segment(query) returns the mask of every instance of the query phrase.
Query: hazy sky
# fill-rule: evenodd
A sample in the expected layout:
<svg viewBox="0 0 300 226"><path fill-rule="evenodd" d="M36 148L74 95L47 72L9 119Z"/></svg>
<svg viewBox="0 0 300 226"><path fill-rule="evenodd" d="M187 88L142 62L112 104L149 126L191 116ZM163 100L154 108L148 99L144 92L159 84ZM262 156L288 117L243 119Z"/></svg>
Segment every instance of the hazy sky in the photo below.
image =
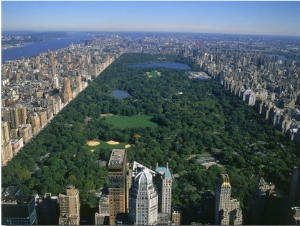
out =
<svg viewBox="0 0 300 226"><path fill-rule="evenodd" d="M272 1L262 2L241 2L233 1L229 2L201 1L192 1L188 2L180 1L133 1L129 2L125 1L89 1L89 2L77 1L2 1L1 17L2 21L2 30L54 30L77 31L163 31L225 33L252 34L267 34L300 36L300 2L295 1L289 2L276 2Z"/></svg>

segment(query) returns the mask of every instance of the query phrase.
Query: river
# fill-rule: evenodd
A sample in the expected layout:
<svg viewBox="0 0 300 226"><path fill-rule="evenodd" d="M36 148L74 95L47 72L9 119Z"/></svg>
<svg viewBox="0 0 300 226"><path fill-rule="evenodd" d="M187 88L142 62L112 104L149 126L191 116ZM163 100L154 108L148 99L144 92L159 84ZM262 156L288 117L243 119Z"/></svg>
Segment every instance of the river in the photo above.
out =
<svg viewBox="0 0 300 226"><path fill-rule="evenodd" d="M48 50L52 51L68 47L71 44L79 44L83 42L81 37L68 37L66 38L59 38L46 40L25 45L25 46L6 49L7 50L2 50L2 64L6 61L10 61L17 60L21 59L21 57L31 57L39 55L40 53L44 53L48 51Z"/></svg>

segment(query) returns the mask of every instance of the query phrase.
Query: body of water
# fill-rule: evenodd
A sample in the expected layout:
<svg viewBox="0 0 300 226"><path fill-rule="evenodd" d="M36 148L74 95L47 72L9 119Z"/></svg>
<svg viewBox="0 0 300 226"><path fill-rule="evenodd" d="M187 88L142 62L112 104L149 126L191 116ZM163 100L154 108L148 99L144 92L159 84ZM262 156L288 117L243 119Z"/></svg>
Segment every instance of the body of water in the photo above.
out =
<svg viewBox="0 0 300 226"><path fill-rule="evenodd" d="M127 97L130 97L130 94L128 92L119 90L114 90L112 93L112 95L118 98L119 99L123 99Z"/></svg>
<svg viewBox="0 0 300 226"><path fill-rule="evenodd" d="M277 60L285 61L287 58L283 55L282 55L268 54L268 57L272 59L273 57L277 57L279 59Z"/></svg>
<svg viewBox="0 0 300 226"><path fill-rule="evenodd" d="M17 60L21 59L21 57L31 57L39 55L40 53L44 53L48 51L48 50L53 51L64 48L68 47L71 43L76 44L82 43L82 42L80 38L58 38L56 39L52 39L33 43L20 47L5 49L7 50L2 50L2 63L6 61L10 61Z"/></svg>
<svg viewBox="0 0 300 226"><path fill-rule="evenodd" d="M191 69L187 64L176 62L155 62L151 63L144 63L130 64L126 65L131 68L163 68L176 69L180 69L184 70Z"/></svg>

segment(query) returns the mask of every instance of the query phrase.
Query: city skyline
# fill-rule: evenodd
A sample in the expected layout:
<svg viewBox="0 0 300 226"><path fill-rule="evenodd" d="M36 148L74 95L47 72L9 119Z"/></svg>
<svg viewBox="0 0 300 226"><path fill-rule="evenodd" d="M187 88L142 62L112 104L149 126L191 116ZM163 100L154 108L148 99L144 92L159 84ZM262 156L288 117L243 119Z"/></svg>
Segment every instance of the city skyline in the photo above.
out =
<svg viewBox="0 0 300 226"><path fill-rule="evenodd" d="M193 1L185 2L180 1L170 2L150 1L146 2L136 1L129 2L123 1L100 2L96 1L85 2L81 1L34 1L30 2L26 1L2 1L2 31L15 31L19 30L44 31L137 31L164 32L182 32L205 33L251 34L268 35L300 36L300 29L298 25L300 24L300 2L234 2L216 2Z"/></svg>

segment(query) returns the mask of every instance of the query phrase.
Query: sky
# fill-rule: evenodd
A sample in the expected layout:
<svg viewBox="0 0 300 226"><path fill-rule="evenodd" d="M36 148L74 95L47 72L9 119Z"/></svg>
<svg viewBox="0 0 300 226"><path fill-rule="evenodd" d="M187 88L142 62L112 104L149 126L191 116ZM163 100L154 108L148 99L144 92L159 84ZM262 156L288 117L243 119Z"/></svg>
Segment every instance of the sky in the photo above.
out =
<svg viewBox="0 0 300 226"><path fill-rule="evenodd" d="M257 1L166 1L60 1L1 1L1 23L2 31L14 30L49 31L140 31L173 32L214 33L239 34L254 34L277 35L300 36L300 2L296 1L265 1L263 2Z"/></svg>

